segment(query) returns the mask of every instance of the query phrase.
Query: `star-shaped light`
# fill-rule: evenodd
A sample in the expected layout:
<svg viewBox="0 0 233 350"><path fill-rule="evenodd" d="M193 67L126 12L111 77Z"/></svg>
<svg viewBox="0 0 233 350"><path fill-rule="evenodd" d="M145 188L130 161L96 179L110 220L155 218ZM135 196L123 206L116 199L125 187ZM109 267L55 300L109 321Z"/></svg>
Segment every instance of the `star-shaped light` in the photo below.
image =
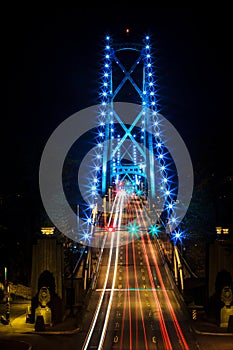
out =
<svg viewBox="0 0 233 350"><path fill-rule="evenodd" d="M159 237L159 232L161 232L160 227L161 226L154 224L156 225L151 225L149 229L149 233L154 237L155 236Z"/></svg>
<svg viewBox="0 0 233 350"><path fill-rule="evenodd" d="M129 223L129 226L127 228L128 231L132 236L139 237L140 228L139 227L136 223L135 220L133 223Z"/></svg>
<svg viewBox="0 0 233 350"><path fill-rule="evenodd" d="M138 189L136 192L137 196L141 196L143 193L143 191Z"/></svg>
<svg viewBox="0 0 233 350"><path fill-rule="evenodd" d="M178 242L182 243L182 239L183 239L185 235L185 231L182 231L182 230L178 228L179 229L177 229L173 232L172 233L172 239L176 245L177 241Z"/></svg>

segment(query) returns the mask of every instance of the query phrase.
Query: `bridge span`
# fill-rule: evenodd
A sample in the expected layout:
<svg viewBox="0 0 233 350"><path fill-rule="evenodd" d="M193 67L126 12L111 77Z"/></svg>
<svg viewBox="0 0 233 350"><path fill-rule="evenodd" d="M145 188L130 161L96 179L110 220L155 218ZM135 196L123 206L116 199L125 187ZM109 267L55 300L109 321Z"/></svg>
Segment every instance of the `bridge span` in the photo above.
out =
<svg viewBox="0 0 233 350"><path fill-rule="evenodd" d="M112 204L112 210L105 227L101 221L94 223L94 234L102 244L99 251L97 267L92 277L90 294L97 300L96 307L93 317L88 329L85 330L85 336L83 340L82 349L125 349L139 350L148 349L195 349L195 341L190 326L190 317L185 307L182 297L182 290L180 290L182 274L180 271L177 276L170 270L162 248L162 244L159 237L159 227L156 233L147 229L150 225L150 220L143 199L134 194L129 195L122 189L117 192ZM174 260L179 270L184 267L178 253L174 248ZM128 216L127 227L125 223L127 214Z"/></svg>

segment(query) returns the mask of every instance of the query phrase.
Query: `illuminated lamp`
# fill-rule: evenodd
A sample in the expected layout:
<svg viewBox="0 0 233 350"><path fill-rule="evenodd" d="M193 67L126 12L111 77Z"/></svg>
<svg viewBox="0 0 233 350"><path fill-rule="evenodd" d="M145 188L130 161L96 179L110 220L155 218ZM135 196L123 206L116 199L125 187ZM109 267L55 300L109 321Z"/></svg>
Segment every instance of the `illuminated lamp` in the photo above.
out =
<svg viewBox="0 0 233 350"><path fill-rule="evenodd" d="M229 234L229 228L224 228L222 229L223 233L224 234Z"/></svg>
<svg viewBox="0 0 233 350"><path fill-rule="evenodd" d="M54 233L54 231L55 227L41 227L41 233L44 235L53 235Z"/></svg>

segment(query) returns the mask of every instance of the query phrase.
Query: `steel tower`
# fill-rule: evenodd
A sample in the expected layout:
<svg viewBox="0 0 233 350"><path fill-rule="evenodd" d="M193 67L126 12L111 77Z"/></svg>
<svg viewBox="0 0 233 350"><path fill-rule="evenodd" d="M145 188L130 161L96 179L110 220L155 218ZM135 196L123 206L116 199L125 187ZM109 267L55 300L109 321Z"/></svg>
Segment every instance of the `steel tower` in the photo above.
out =
<svg viewBox="0 0 233 350"><path fill-rule="evenodd" d="M151 211L157 212L152 219L153 224L159 218L165 226L176 221L174 206L177 196L177 181L174 163L166 146L166 141L163 135L163 121L158 110L158 92L153 54L153 49L151 45L149 36L145 36L141 43L126 42L122 43L115 43L110 36L106 36L103 51L102 67L99 79L99 100L94 138L95 148L93 155L92 173L87 198L87 204L91 211L91 216L86 220L89 224L93 222L93 215L97 216L98 210L96 200L97 196L110 198L112 192L122 186L128 191L149 198L149 207ZM133 109L134 114L130 115ZM134 105L134 109L129 108ZM135 114L135 105L137 113Z"/></svg>
<svg viewBox="0 0 233 350"><path fill-rule="evenodd" d="M104 195L109 186L118 186L123 182L136 190L151 190L151 196L155 197L154 167L152 133L146 131L151 131L152 119L151 113L149 114L146 107L150 106L155 113L156 120L156 85L152 67L149 38L150 37L146 37L144 44L126 43L114 44L109 36L106 36L102 82L100 94L101 98L101 116L104 116L104 127L99 134L104 135L105 143L103 151L102 168L102 195ZM141 106L131 125L126 126L121 117L115 110L114 102L121 101L136 103ZM145 168L146 166L150 168L149 175L151 179L146 179ZM136 122L141 124L141 131L136 126ZM149 147L149 152L146 152L147 147Z"/></svg>
<svg viewBox="0 0 233 350"><path fill-rule="evenodd" d="M169 196L174 197L169 187L168 178L168 171L166 160L168 157L164 144L161 140L161 128L158 110L157 95L157 84L154 69L153 54L149 36L145 37L142 43L114 43L110 36L106 36L101 77L99 123L99 132L97 140L98 144L103 146L102 151L101 192L105 195L109 186L118 186L122 181L130 183L135 190L143 190L149 192L152 199L161 194L161 190L164 189L169 202ZM116 110L116 102L122 102L122 101L136 104L139 106L137 115L133 117L131 124L126 125ZM155 172L155 156L160 166L160 172L159 181L163 182L162 184L156 183L157 174ZM140 128L135 126L140 122Z"/></svg>

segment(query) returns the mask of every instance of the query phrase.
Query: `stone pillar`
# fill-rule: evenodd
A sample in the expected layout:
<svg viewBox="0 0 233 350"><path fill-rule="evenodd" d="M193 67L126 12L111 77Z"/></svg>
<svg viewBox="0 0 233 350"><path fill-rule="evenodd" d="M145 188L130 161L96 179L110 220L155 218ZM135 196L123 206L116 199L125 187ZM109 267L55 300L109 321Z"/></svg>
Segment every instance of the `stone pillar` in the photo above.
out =
<svg viewBox="0 0 233 350"><path fill-rule="evenodd" d="M33 247L32 262L31 287L32 291L31 308L31 322L35 323L35 316L43 317L53 325L62 321L64 309L64 299L63 282L64 265L63 248L61 244L59 244L55 238L45 237L44 239L40 239ZM41 287L47 287L51 295L51 299L46 306L46 310L42 307L39 299ZM49 313L51 309L51 314Z"/></svg>
<svg viewBox="0 0 233 350"><path fill-rule="evenodd" d="M216 277L218 273L219 272L224 269L224 270L229 271L232 277L233 275L233 244L232 240L226 241L228 240L222 241L224 240L218 241L217 240L210 244L209 248L208 275L208 296L211 297L215 292L215 287Z"/></svg>
<svg viewBox="0 0 233 350"><path fill-rule="evenodd" d="M63 282L62 278L64 271L64 262L63 249L62 245L57 243L56 239L52 238L47 238L38 240L34 246L33 244L32 261L31 286L32 292L32 298L38 293L38 281L40 276L42 272L47 270L53 274L55 281L55 291L60 298L63 299Z"/></svg>

